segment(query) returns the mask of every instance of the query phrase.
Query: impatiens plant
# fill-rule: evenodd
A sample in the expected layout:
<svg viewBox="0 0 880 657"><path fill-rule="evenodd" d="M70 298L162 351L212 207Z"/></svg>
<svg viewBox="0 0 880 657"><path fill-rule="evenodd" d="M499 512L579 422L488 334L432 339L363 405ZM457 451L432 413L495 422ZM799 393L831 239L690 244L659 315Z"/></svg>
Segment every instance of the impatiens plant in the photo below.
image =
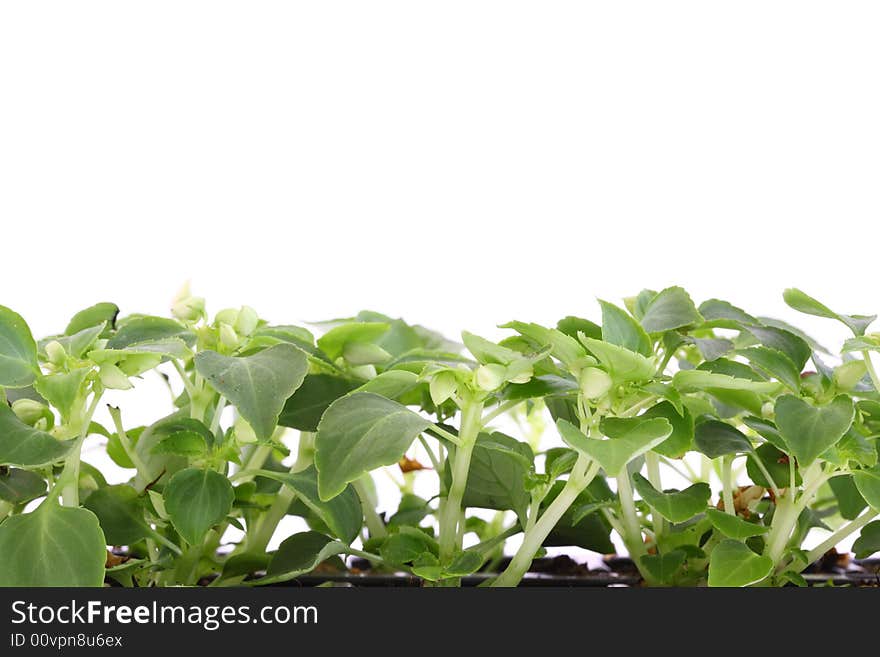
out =
<svg viewBox="0 0 880 657"><path fill-rule="evenodd" d="M258 585L285 582L312 572L345 569L344 557L359 557L376 572L410 574L428 585L453 586L477 571L492 586L516 586L547 547L575 546L606 554L622 543L647 586L804 585L803 571L849 535L860 558L880 550L880 469L876 442L880 431L880 382L869 354L880 350L880 334L866 333L875 316L839 314L795 288L785 291L784 301L797 311L839 322L852 332L836 358L804 332L782 321L755 316L716 298L696 305L684 289L645 290L619 305L600 300L600 322L569 315L551 327L511 320L500 343L463 331L460 345L419 326L370 311L323 324L318 339L304 327L266 323L248 306L207 315L204 301L185 292L175 301L171 317L120 316L116 304L100 303L76 314L62 333L36 342L22 316L0 305L0 436L0 586L77 586ZM130 424L140 378L163 377L173 401L146 426ZM401 502L394 513L379 514L374 474L397 468ZM84 445L100 443L117 467L115 479L83 460ZM286 516L303 518L309 530L279 537ZM431 498L416 496L414 484L434 477ZM503 555L508 539L517 537L511 557Z"/></svg>

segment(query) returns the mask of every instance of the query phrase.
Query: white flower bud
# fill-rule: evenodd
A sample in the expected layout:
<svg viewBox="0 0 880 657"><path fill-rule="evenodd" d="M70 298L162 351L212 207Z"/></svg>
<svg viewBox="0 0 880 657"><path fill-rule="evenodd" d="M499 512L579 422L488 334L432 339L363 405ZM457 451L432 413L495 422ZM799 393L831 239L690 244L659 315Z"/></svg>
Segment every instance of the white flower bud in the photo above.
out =
<svg viewBox="0 0 880 657"><path fill-rule="evenodd" d="M259 318L255 310L248 306L242 306L233 325L237 333L244 336L250 336L258 326Z"/></svg>
<svg viewBox="0 0 880 657"><path fill-rule="evenodd" d="M495 364L485 364L479 366L474 373L474 381L477 387L485 391L492 391L501 387L505 381L506 369L503 365Z"/></svg>
<svg viewBox="0 0 880 657"><path fill-rule="evenodd" d="M605 395L611 388L613 384L611 377L607 372L598 368L590 367L582 369L580 376L580 390L584 398L589 399L598 399Z"/></svg>

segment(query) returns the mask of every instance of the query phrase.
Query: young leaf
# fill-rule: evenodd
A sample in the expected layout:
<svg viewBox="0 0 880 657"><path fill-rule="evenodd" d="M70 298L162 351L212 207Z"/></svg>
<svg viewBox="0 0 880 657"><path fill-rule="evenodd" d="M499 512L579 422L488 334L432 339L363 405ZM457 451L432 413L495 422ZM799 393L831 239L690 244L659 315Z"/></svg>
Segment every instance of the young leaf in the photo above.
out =
<svg viewBox="0 0 880 657"><path fill-rule="evenodd" d="M407 527L401 527L399 532L390 535L384 542L380 550L380 554L384 560L395 565L402 565L416 561L421 555L426 554L437 555L438 547L435 540L419 529Z"/></svg>
<svg viewBox="0 0 880 657"><path fill-rule="evenodd" d="M35 429L21 421L6 403L0 401L0 465L14 465L29 468L45 466L61 460L68 455L77 443L76 439L61 441L49 433Z"/></svg>
<svg viewBox="0 0 880 657"><path fill-rule="evenodd" d="M596 460L612 477L620 473L628 462L650 450L667 438L672 433L672 425L664 418L656 418L644 420L640 418L622 419L614 418L615 422L603 421L601 428L602 432L609 437L608 441L589 438L566 420L558 420L557 426L564 442L574 449Z"/></svg>
<svg viewBox="0 0 880 657"><path fill-rule="evenodd" d="M765 556L760 556L756 554L744 544L737 540L725 539L713 548L710 557L708 583L709 587L745 587L765 579L771 572L773 568L773 560Z"/></svg>
<svg viewBox="0 0 880 657"><path fill-rule="evenodd" d="M696 324L702 323L703 319L697 310L691 298L683 288L675 286L667 288L658 293L648 304L641 319L641 324L647 333L657 333Z"/></svg>
<svg viewBox="0 0 880 657"><path fill-rule="evenodd" d="M648 480L639 473L635 473L632 478L636 489L643 499L652 509L671 522L680 523L690 519L706 509L711 495L711 490L708 484L700 482L692 485L681 491L665 491L661 492L655 489Z"/></svg>
<svg viewBox="0 0 880 657"><path fill-rule="evenodd" d="M165 508L176 530L191 545L199 544L208 530L213 526L223 521L230 512L234 496L234 491L228 479L216 471L191 468L177 472L170 480L164 491Z"/></svg>
<svg viewBox="0 0 880 657"><path fill-rule="evenodd" d="M853 422L855 411L851 397L839 395L826 405L816 407L801 399L792 395L784 395L776 400L775 408L776 424L792 455L796 457L800 468L806 468L818 457L842 438Z"/></svg>
<svg viewBox="0 0 880 657"><path fill-rule="evenodd" d="M765 534L769 531L769 527L751 522L745 520L737 516L715 509L708 509L706 513L714 528L726 537L742 541L751 537Z"/></svg>
<svg viewBox="0 0 880 657"><path fill-rule="evenodd" d="M34 388L50 403L59 410L63 418L68 419L78 396L82 393L84 382L90 371L88 368L80 368L67 373L55 373L48 376L39 376L34 384Z"/></svg>
<svg viewBox="0 0 880 657"><path fill-rule="evenodd" d="M707 420L696 425L694 442L697 449L707 456L714 459L726 454L745 453L752 451L752 445L746 436L730 425L725 422L717 420Z"/></svg>
<svg viewBox="0 0 880 657"><path fill-rule="evenodd" d="M724 390L747 391L758 393L773 393L779 389L779 383L767 381L758 381L742 378L737 378L719 373L701 370L680 370L673 375L672 384L682 392Z"/></svg>
<svg viewBox="0 0 880 657"><path fill-rule="evenodd" d="M394 370L381 373L355 389L356 392L367 392L377 394L390 399L396 399L404 395L418 385L419 381L419 377L415 374L411 372L403 370Z"/></svg>
<svg viewBox="0 0 880 657"><path fill-rule="evenodd" d="M844 315L836 313L820 302L796 288L787 288L783 294L784 301L791 307L803 313L836 320L844 324L857 336L863 335L868 326L876 319L876 315Z"/></svg>
<svg viewBox="0 0 880 657"><path fill-rule="evenodd" d="M358 535L363 523L363 513L359 497L352 486L346 486L342 493L325 502L320 499L318 492L318 476L316 468L312 466L305 470L297 473L274 472L266 470L260 471L259 475L282 483L294 490L301 501L326 524L335 536L347 543L351 543Z"/></svg>
<svg viewBox="0 0 880 657"><path fill-rule="evenodd" d="M432 424L397 402L373 393L355 392L334 402L325 412L319 425L315 441L315 464L318 470L318 486L321 499L326 501L341 493L349 482L378 467L398 462L415 438Z"/></svg>
<svg viewBox="0 0 880 657"><path fill-rule="evenodd" d="M103 585L106 556L106 542L96 516L87 509L64 507L45 501L38 509L30 513L10 517L0 525L0 583L0 587L99 587Z"/></svg>
<svg viewBox="0 0 880 657"><path fill-rule="evenodd" d="M209 350L198 353L195 358L196 371L236 407L241 415L251 426L259 439L264 440L270 438L276 427L279 416L286 401L301 385L308 370L308 360L302 351L288 343L281 343L245 357L228 357Z"/></svg>
<svg viewBox="0 0 880 657"><path fill-rule="evenodd" d="M192 418L180 417L170 417L159 421L151 426L151 435L156 444L149 450L153 454L174 454L187 457L195 457L207 455L214 442L214 437L208 428L200 421Z"/></svg>
<svg viewBox="0 0 880 657"><path fill-rule="evenodd" d="M775 378L792 390L796 392L800 391L800 372L790 358L780 351L767 347L759 347L742 348L738 353L747 358L753 366L767 375Z"/></svg>
<svg viewBox="0 0 880 657"><path fill-rule="evenodd" d="M305 379L300 387L286 401L278 420L279 425L294 428L302 431L315 432L322 415L332 402L350 392L355 388L356 384L348 379L328 374L309 374Z"/></svg>
<svg viewBox="0 0 880 657"><path fill-rule="evenodd" d="M37 360L37 347L28 326L22 317L10 309L4 306L0 306L0 387L15 388L20 388L32 385L39 371Z"/></svg>
<svg viewBox="0 0 880 657"><path fill-rule="evenodd" d="M748 328L748 332L763 345L781 352L790 358L799 372L803 369L813 350L806 340L786 329L778 328L774 326L753 326Z"/></svg>
<svg viewBox="0 0 880 657"><path fill-rule="evenodd" d="M536 342L541 346L550 344L552 355L567 367L571 367L584 357L586 353L575 337L566 334L559 330L549 329L537 324L512 321L502 325L501 328L512 328L524 336Z"/></svg>
<svg viewBox="0 0 880 657"><path fill-rule="evenodd" d="M771 488L771 482L767 480L764 472L757 463L758 458L767 472L772 478L775 485L780 488L788 488L790 484L790 466L789 461L790 457L771 443L764 443L748 455L746 464L749 477L754 484L767 488ZM802 482L799 467L795 463L795 486L800 486Z"/></svg>
<svg viewBox="0 0 880 657"><path fill-rule="evenodd" d="M150 535L152 531L145 521L143 503L134 488L127 484L101 487L89 495L82 506L93 512L98 519L108 545L131 545Z"/></svg>
<svg viewBox="0 0 880 657"><path fill-rule="evenodd" d="M610 343L581 336L581 341L606 368L614 380L618 382L637 381L647 381L653 377L656 366L654 360L625 348Z"/></svg>
<svg viewBox="0 0 880 657"><path fill-rule="evenodd" d="M38 474L25 470L10 468L4 472L0 471L0 500L16 505L25 503L45 494L47 488L45 480Z"/></svg>
<svg viewBox="0 0 880 657"><path fill-rule="evenodd" d="M639 417L646 419L660 417L665 418L671 425L673 429L668 438L652 449L659 454L671 458L680 458L693 447L694 435L694 422L693 417L687 409L683 408L679 411L670 401L663 401L650 408Z"/></svg>
<svg viewBox="0 0 880 657"><path fill-rule="evenodd" d="M652 342L644 328L632 317L622 309L608 302L599 300L602 311L602 340L606 343L617 346L644 356L650 356L652 352Z"/></svg>
<svg viewBox="0 0 880 657"><path fill-rule="evenodd" d="M266 577L256 580L254 584L264 584L287 581L314 570L320 563L333 556L344 552L347 548L341 542L314 531L309 531L294 534L283 541L269 563Z"/></svg>

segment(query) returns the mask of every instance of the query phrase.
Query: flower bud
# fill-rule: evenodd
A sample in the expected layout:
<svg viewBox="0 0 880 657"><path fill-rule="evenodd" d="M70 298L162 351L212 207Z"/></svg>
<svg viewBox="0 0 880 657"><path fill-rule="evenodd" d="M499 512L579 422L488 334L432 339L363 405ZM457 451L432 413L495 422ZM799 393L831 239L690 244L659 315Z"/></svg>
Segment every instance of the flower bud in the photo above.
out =
<svg viewBox="0 0 880 657"><path fill-rule="evenodd" d="M258 326L259 318L255 310L248 306L242 306L233 325L237 333L244 336L250 336Z"/></svg>
<svg viewBox="0 0 880 657"><path fill-rule="evenodd" d="M239 344L239 337L231 325L224 322L221 322L219 326L220 343L231 349L237 348Z"/></svg>
<svg viewBox="0 0 880 657"><path fill-rule="evenodd" d="M63 366L66 362L67 358L67 354L63 346L60 342L54 340L45 345L45 350L48 362L57 367Z"/></svg>
<svg viewBox="0 0 880 657"><path fill-rule="evenodd" d="M238 319L239 311L235 309L226 308L216 313L214 320L215 325L219 325L225 323L233 326Z"/></svg>
<svg viewBox="0 0 880 657"><path fill-rule="evenodd" d="M458 382L453 372L447 371L442 371L435 374L431 379L429 385L429 390L431 398L434 404L438 406L452 397L456 393Z"/></svg>
<svg viewBox="0 0 880 657"><path fill-rule="evenodd" d="M485 391L492 391L501 387L505 381L506 369L503 365L495 364L485 364L479 366L474 373L474 380L477 387Z"/></svg>
<svg viewBox="0 0 880 657"><path fill-rule="evenodd" d="M27 398L14 401L12 405L12 409L15 414L21 421L30 426L44 430L50 428L54 423L54 416L49 408L45 405L37 401Z"/></svg>
<svg viewBox="0 0 880 657"><path fill-rule="evenodd" d="M612 380L609 374L603 370L593 367L588 367L581 371L579 382L581 393L585 399L597 399L605 395L611 388L613 384Z"/></svg>
<svg viewBox="0 0 880 657"><path fill-rule="evenodd" d="M187 281L172 301L171 313L176 318L183 321L189 321L193 322L197 321L205 316L205 300L201 297L195 297L191 295L189 283Z"/></svg>

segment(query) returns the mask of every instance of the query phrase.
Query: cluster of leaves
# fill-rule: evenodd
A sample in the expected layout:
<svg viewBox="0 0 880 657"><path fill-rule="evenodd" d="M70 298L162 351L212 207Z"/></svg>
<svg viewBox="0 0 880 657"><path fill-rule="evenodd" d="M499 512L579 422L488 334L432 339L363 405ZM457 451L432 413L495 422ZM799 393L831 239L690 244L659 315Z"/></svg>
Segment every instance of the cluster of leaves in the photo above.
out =
<svg viewBox="0 0 880 657"><path fill-rule="evenodd" d="M876 441L880 431L880 386L869 353L880 350L880 335L865 333L874 316L841 315L796 289L786 290L784 300L798 311L842 322L852 333L832 366L828 352L799 329L777 320L754 316L725 301L710 299L697 307L682 287L627 298L623 307L600 300L601 323L569 315L552 328L515 320L503 326L514 334L496 343L464 331L460 345L421 327L369 311L327 323L320 338L300 326L268 324L249 308L221 311L209 320L202 300L183 292L169 318L137 315L119 318L117 305L102 302L73 316L64 333L36 342L20 315L0 305L0 430L0 586L193 585L257 585L289 580L351 554L370 560L377 569L407 571L434 585L456 585L462 576L499 564L506 538L522 533L521 546L502 572L488 581L497 586L515 586L544 547L572 545L610 554L617 533L648 584L727 586L805 584L801 572L839 540L861 531L854 548L861 557L880 549L880 471ZM121 408L108 407L109 423L95 421L106 390L126 390L152 370L174 382L173 412L147 426L126 426ZM395 464L404 471L400 507L386 518L377 514L372 472ZM80 459L85 441L104 441L109 458L131 475L126 483L109 485L101 471ZM275 552L266 549L279 523L287 514L305 518L310 530L287 537ZM438 495L426 500L413 494L413 478L435 474ZM546 416L565 446L539 450ZM801 548L808 532L816 526L832 533L812 551ZM516 421L522 440L496 430L502 418ZM428 469L407 457L416 442L432 463ZM495 509L492 522L467 513L471 509ZM663 477L689 480L681 490L663 486ZM241 540L224 539L230 526L243 531Z"/></svg>

